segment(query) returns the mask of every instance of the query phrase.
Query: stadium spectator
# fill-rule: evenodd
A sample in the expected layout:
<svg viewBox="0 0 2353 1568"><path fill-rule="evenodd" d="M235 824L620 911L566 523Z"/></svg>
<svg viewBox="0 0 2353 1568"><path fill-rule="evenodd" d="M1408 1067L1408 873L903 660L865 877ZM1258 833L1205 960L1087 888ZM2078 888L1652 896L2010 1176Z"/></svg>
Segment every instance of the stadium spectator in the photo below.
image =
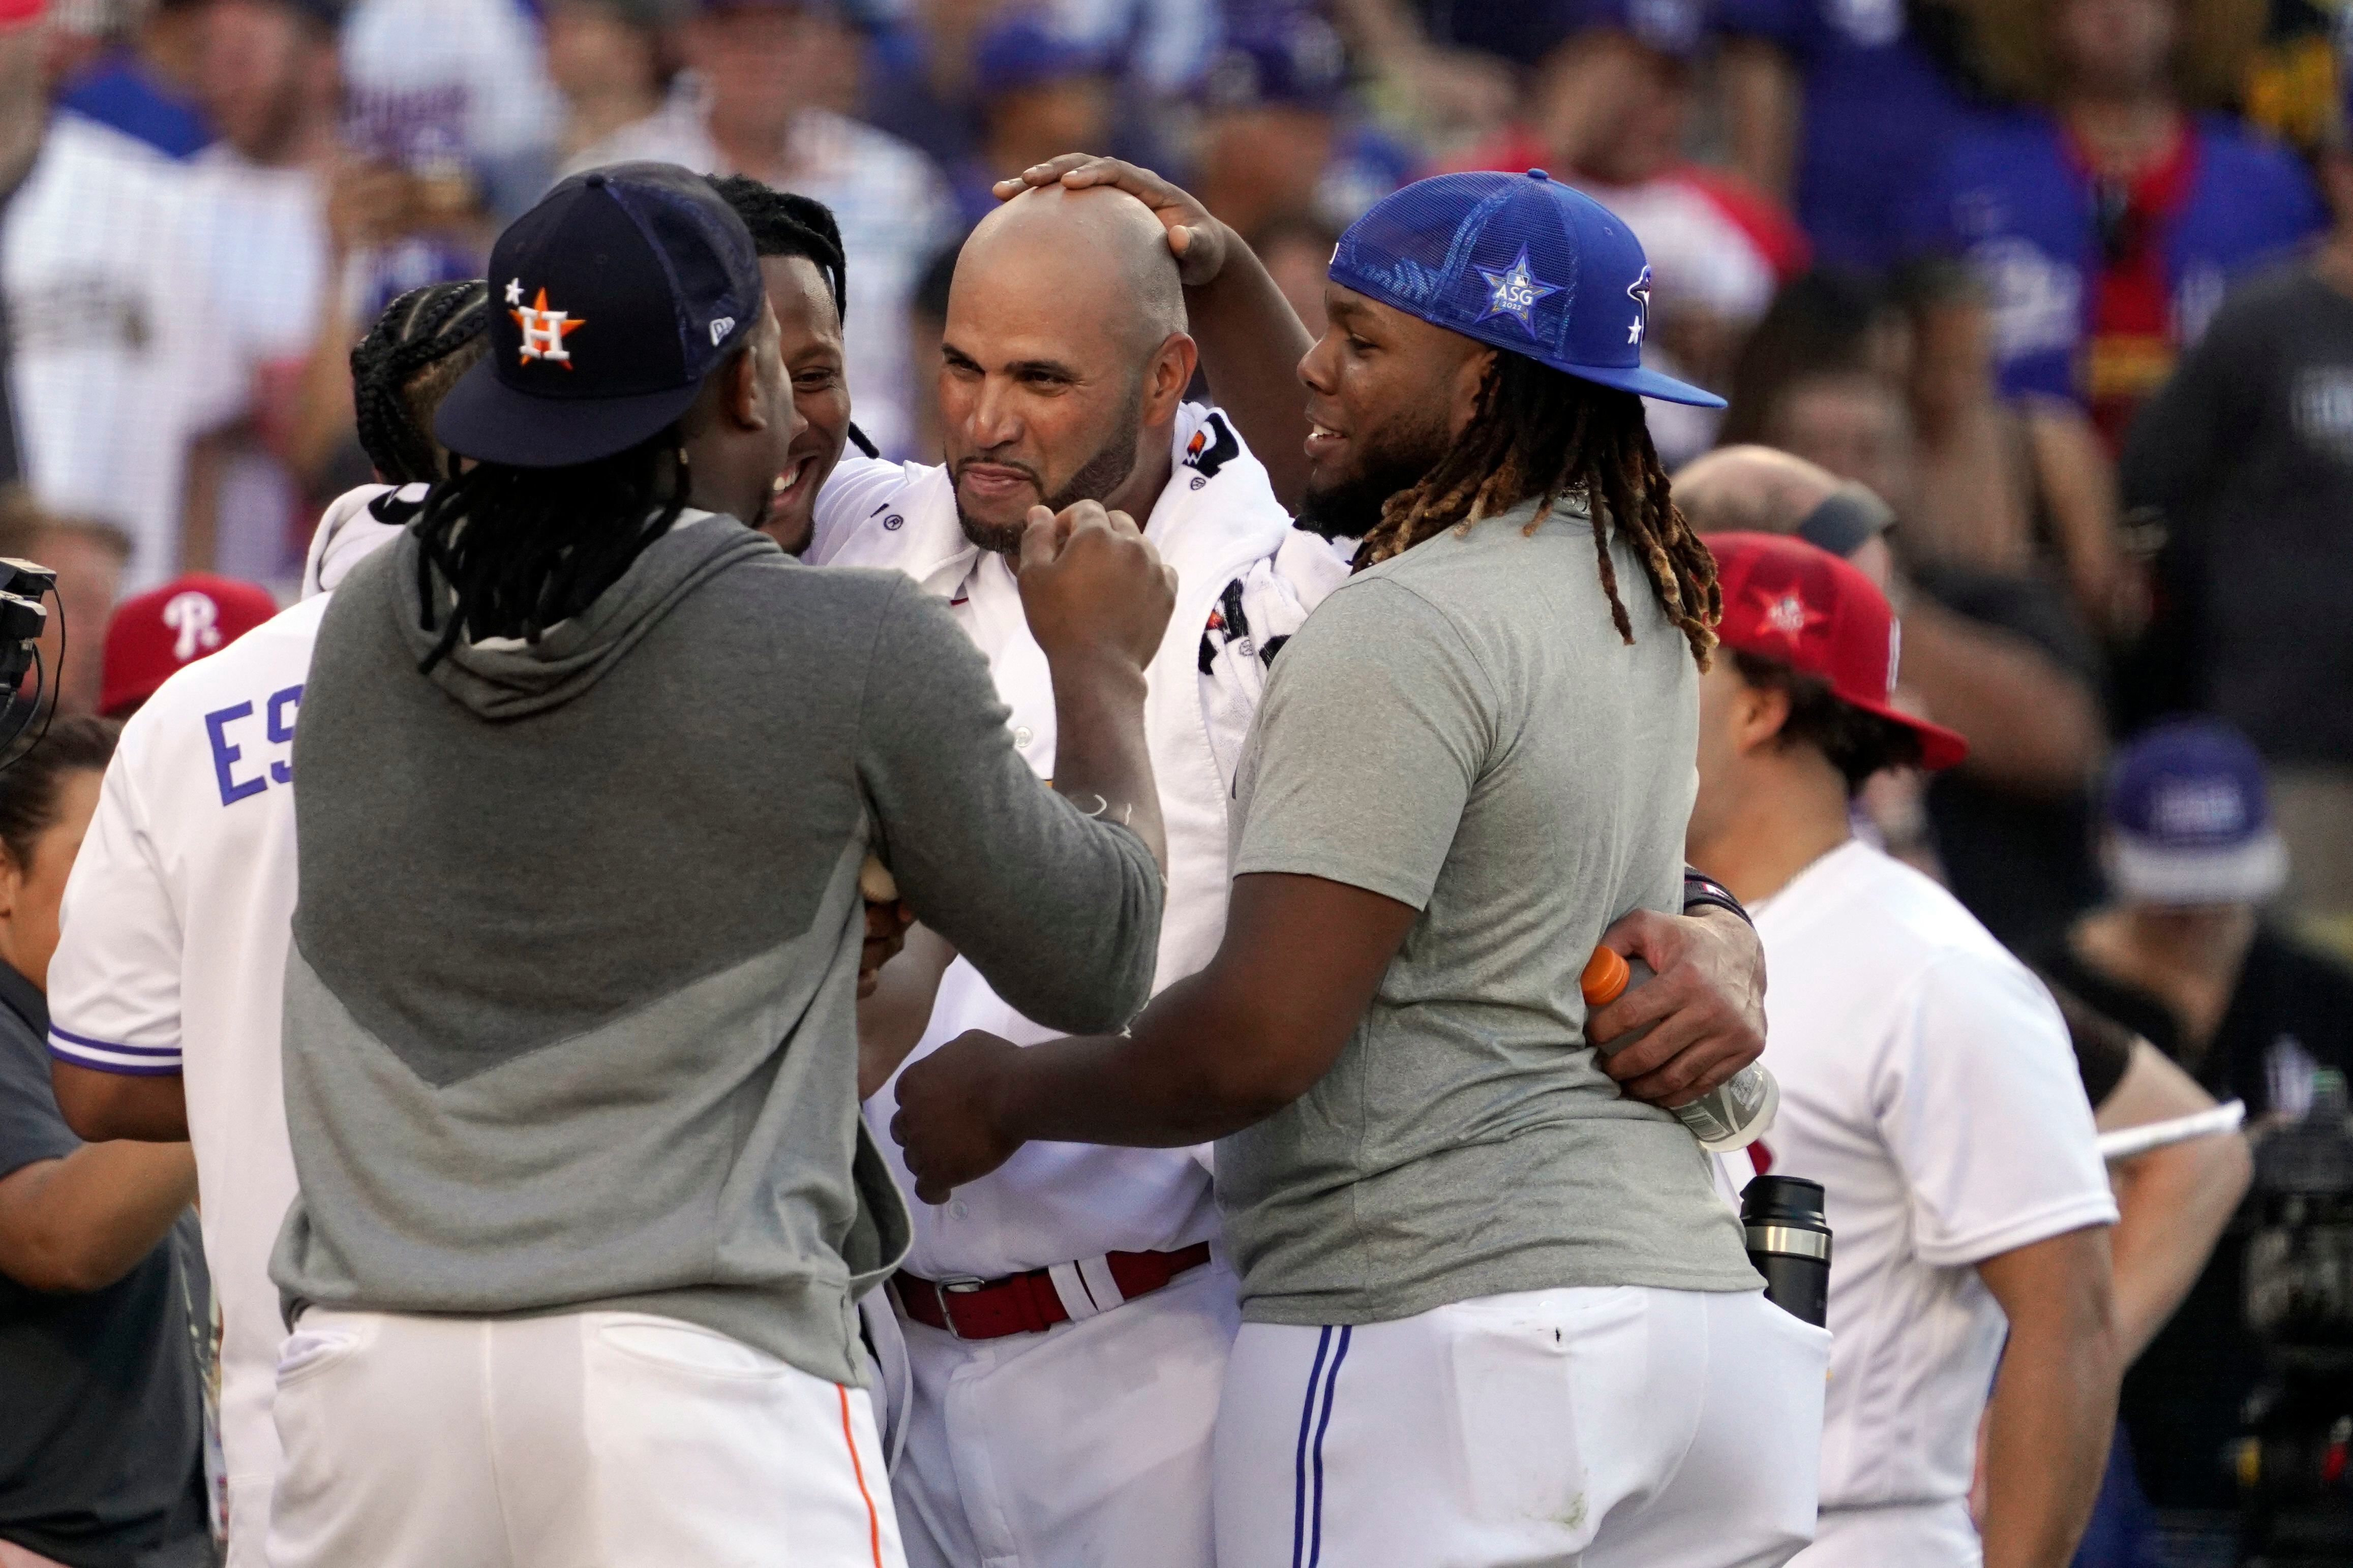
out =
<svg viewBox="0 0 2353 1568"><path fill-rule="evenodd" d="M2211 63L2200 24L2213 16L2260 9L2237 0L2013 0L2005 26L1989 28L1989 44L2025 61L2010 73L2044 106L1974 122L1954 135L1948 157L1922 184L1917 244L1966 257L1985 277L1992 302L1996 357L2004 391L2073 399L2086 406L2114 451L2134 409L2163 382L2179 348L2200 334L2232 279L2313 234L2323 216L2308 178L2285 149L2221 116L2192 112L2188 79Z"/></svg>
<svg viewBox="0 0 2353 1568"><path fill-rule="evenodd" d="M214 138L193 92L201 0L100 0L96 52L66 77L58 97L59 106L121 132L174 159L185 159L204 149Z"/></svg>
<svg viewBox="0 0 2353 1568"><path fill-rule="evenodd" d="M1918 190L1970 111L1953 68L1965 5L1947 0L1720 0L1718 25L1727 37L1721 66L1722 102L1732 164L1762 190L1791 205L1822 262L1866 271L1884 268L1902 256L1902 232Z"/></svg>
<svg viewBox="0 0 2353 1568"><path fill-rule="evenodd" d="M57 710L60 715L96 713L99 710L102 679L103 630L121 588L132 547L128 536L109 522L55 512L39 505L22 487L10 487L0 494L0 556L33 560L57 572L56 594L38 646Z"/></svg>
<svg viewBox="0 0 2353 1568"><path fill-rule="evenodd" d="M659 110L675 70L673 28L687 11L687 0L549 0L543 12L548 75L565 104L556 148L559 163L568 162L611 133Z"/></svg>
<svg viewBox="0 0 2353 1568"><path fill-rule="evenodd" d="M1348 65L1338 35L1319 16L1276 6L1246 16L1233 23L1196 89L1198 110L1193 186L1207 209L1242 234L1257 233L1277 218L1302 214L1337 231L1410 176L1417 155L1356 111L1345 92Z"/></svg>
<svg viewBox="0 0 2353 1568"><path fill-rule="evenodd" d="M1889 765L1951 766L1966 749L1959 736L1894 708L1895 629L1892 607L1857 570L1802 541L1729 533L1710 542L1723 567L1725 655L1702 679L1698 795L1686 855L1754 908L1773 981L1767 1005L1781 1111L1768 1138L1775 1172L1819 1180L1841 1252L1829 1283L1832 1363L1823 1437L1820 1521L1813 1545L1793 1561L1809 1568L1976 1563L1980 1547L1966 1503L1980 1411L1990 1412L1983 1557L1997 1563L2056 1563L2073 1549L2095 1496L2114 1416L2117 1370L2108 1229L2117 1217L2063 1022L2042 987L1939 887L1851 837L1851 799L1862 782Z"/></svg>
<svg viewBox="0 0 2353 1568"><path fill-rule="evenodd" d="M220 570L264 580L282 575L304 482L289 466L289 452L303 413L304 370L329 311L343 299L330 276L326 198L337 169L339 0L203 0L197 94L220 139L194 161L190 194L195 236L185 266L201 279L210 308L202 358L233 379L228 423L199 439L191 457L182 569Z"/></svg>
<svg viewBox="0 0 2353 1568"><path fill-rule="evenodd" d="M182 558L188 440L235 411L243 399L243 380L222 351L204 269L192 264L211 218L179 167L148 145L67 107L48 114L35 62L39 29L22 25L0 30L0 48L31 75L6 96L7 112L30 144L11 136L31 165L16 164L0 242L0 294L5 295L12 420L0 426L32 491L47 507L102 521L120 530L132 546L125 581L134 589L168 578Z"/></svg>
<svg viewBox="0 0 2353 1568"><path fill-rule="evenodd" d="M105 718L121 721L134 713L167 679L188 665L216 653L276 616L279 606L268 591L253 584L202 574L190 574L118 604L105 627L103 679L98 710Z"/></svg>
<svg viewBox="0 0 2353 1568"><path fill-rule="evenodd" d="M849 345L849 381L861 426L886 455L904 455L913 436L913 390L904 331L906 303L923 265L957 232L955 204L938 170L918 150L871 126L807 104L801 84L811 73L817 23L798 0L696 0L697 11L682 30L682 58L692 72L657 113L618 131L573 158L569 171L637 159L671 162L702 174L743 174L825 203L839 222L849 275L849 312L872 328L857 333Z"/></svg>
<svg viewBox="0 0 2353 1568"><path fill-rule="evenodd" d="M2209 331L2132 427L2121 469L2126 504L2160 518L2169 537L2161 559L2163 616L2147 640L2151 656L2170 655L2173 670L2151 669L2147 707L2210 711L2242 729L2267 760L2280 829L2289 847L2288 904L2343 952L2353 955L2353 637L2341 610L2353 590L2353 150L2339 142L2319 165L2337 217L2333 234L2307 262L2252 283L2227 301Z"/></svg>
<svg viewBox="0 0 2353 1568"><path fill-rule="evenodd" d="M560 113L537 24L522 0L353 0L340 30L344 89L343 138L355 155L414 174L424 182L461 187L464 208L511 217L531 205L546 184ZM382 257L361 305L364 322L402 291L472 272L488 240L469 249L463 269L423 274L438 258L412 255ZM460 206L455 192L439 196L443 209Z"/></svg>
<svg viewBox="0 0 2353 1568"><path fill-rule="evenodd" d="M2251 1121L2295 1120L2310 1104L2314 1069L2353 1066L2353 973L2291 942L2258 913L2285 876L2285 850L2270 820L2263 763L2245 738L2214 720L2162 724L2121 749L2110 772L2104 805L2104 857L2114 900L2084 917L2042 953L2042 967L2091 1006L2143 1036L2213 1094L2244 1100ZM2144 1490L2159 1510L2232 1510L2241 1500L2218 1457L2238 1431L2242 1403L2266 1369L2243 1320L2246 1233L2235 1227L2126 1379L2122 1406Z"/></svg>
<svg viewBox="0 0 2353 1568"><path fill-rule="evenodd" d="M944 247L928 262L908 300L907 330L915 402L912 451L916 461L940 461L944 449L944 425L939 398L938 381L949 291L961 243Z"/></svg>
<svg viewBox="0 0 2353 1568"><path fill-rule="evenodd" d="M1967 761L1932 780L1927 799L1942 864L1952 890L2005 943L2025 949L2041 942L2097 896L2088 839L2088 787L2105 752L2105 729L2100 699L2105 667L2097 645L2080 625L2067 594L2048 577L1984 571L1912 556L1903 522L1919 503L1915 434L1903 385L1911 374L1910 333L1880 292L1860 281L1816 276L1789 288L1745 351L1731 421L1757 430L1757 438L1807 458L1889 500L1899 521L1891 540L1911 590L1906 601L1909 665L1938 721L1961 731L1976 748Z"/></svg>
<svg viewBox="0 0 2353 1568"><path fill-rule="evenodd" d="M1913 349L1905 390L1914 434L1914 486L1904 535L1908 560L2011 576L2046 576L2066 584L2084 626L2119 641L2139 629L2139 595L2121 553L2114 470L2094 428L2075 404L2040 395L2004 399L1995 380L1989 318L1981 283L1968 268L1948 258L1930 258L1909 266L1899 277L1895 295L1909 315Z"/></svg>
<svg viewBox="0 0 2353 1568"><path fill-rule="evenodd" d="M1109 145L1115 89L1110 58L1099 47L1058 34L1037 13L1018 9L984 31L975 42L970 88L978 134L973 155L955 170L955 195L964 224L976 225L997 207L993 184L1072 150Z"/></svg>
<svg viewBox="0 0 2353 1568"><path fill-rule="evenodd" d="M1803 269L1807 248L1803 237L1781 210L1737 179L1692 163L1685 154L1699 58L1707 40L1701 0L1578 0L1542 13L1559 18L1559 36L1535 65L1523 121L1449 166L1514 171L1541 165L1593 195L1634 232L1652 265L1644 358L1668 374L1719 385L1728 378L1736 346L1773 300L1778 286ZM1663 461L1679 464L1713 445L1722 417L1712 411L1652 406L1651 429Z"/></svg>
<svg viewBox="0 0 2353 1568"><path fill-rule="evenodd" d="M137 1563L142 1568L208 1568L215 1563L203 1459L203 1407L195 1343L206 1320L206 1288L195 1241L195 1166L185 1143L83 1143L68 1127L51 1090L45 990L58 932L58 906L114 746L114 726L84 715L56 720L41 743L0 773L0 1562L13 1568Z"/></svg>

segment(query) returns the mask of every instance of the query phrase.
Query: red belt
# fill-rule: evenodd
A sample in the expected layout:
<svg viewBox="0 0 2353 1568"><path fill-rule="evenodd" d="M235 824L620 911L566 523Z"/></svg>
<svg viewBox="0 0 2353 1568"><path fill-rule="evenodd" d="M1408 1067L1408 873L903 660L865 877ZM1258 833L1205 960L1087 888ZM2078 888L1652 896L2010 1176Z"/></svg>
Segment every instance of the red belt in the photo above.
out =
<svg viewBox="0 0 2353 1568"><path fill-rule="evenodd" d="M968 1341L988 1340L1018 1333L1039 1332L1061 1322L1092 1316L1127 1300L1162 1289L1178 1276L1209 1261L1210 1247L1205 1242L1170 1252L1113 1252L1096 1259L1032 1270L994 1280L969 1279L936 1282L902 1270L894 1279L898 1299L906 1315L915 1321Z"/></svg>

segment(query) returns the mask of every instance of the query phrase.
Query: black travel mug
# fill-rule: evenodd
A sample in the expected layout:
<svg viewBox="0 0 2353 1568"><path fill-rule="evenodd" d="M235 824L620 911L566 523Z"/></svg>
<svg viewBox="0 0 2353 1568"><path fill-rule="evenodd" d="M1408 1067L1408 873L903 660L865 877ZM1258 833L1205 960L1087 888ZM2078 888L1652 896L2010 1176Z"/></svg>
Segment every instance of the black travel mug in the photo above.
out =
<svg viewBox="0 0 2353 1568"><path fill-rule="evenodd" d="M1803 1321L1825 1328L1832 1236L1824 1217L1822 1185L1802 1177L1766 1174L1755 1177L1744 1192L1742 1210L1748 1255L1753 1266L1765 1277L1767 1298Z"/></svg>

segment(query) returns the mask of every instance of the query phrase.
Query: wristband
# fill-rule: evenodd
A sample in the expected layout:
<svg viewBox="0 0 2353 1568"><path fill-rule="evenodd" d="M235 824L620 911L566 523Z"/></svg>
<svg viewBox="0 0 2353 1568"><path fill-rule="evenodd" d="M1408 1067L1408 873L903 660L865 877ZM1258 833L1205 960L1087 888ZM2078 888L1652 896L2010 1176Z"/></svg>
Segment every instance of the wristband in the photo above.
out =
<svg viewBox="0 0 2353 1568"><path fill-rule="evenodd" d="M1688 916L1696 909L1710 906L1724 909L1753 927L1753 920L1736 898L1724 886L1687 865L1683 872L1682 912Z"/></svg>

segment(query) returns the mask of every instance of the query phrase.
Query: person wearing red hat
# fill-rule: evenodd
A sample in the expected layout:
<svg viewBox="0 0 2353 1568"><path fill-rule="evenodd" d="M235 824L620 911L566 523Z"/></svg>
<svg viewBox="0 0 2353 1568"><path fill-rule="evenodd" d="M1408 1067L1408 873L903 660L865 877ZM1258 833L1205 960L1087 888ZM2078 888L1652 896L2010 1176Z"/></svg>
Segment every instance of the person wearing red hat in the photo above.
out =
<svg viewBox="0 0 2353 1568"><path fill-rule="evenodd" d="M1894 706L1900 629L1885 595L1849 563L1793 537L1733 532L1711 535L1723 596L1719 655L1701 681L1698 790L1685 846L1692 864L1728 886L1753 913L1773 981L1766 1006L1782 1108L1769 1144L1774 1171L1821 1182L1837 1248L1829 1304L1831 1352L1816 1542L1794 1561L1806 1568L1901 1563L1915 1568L2053 1568L2069 1561L2099 1487L2120 1377L2107 1232L2117 1217L2064 1021L2043 986L1941 886L1852 836L1849 802L1865 780L1886 766L1949 767L1967 752L1962 737ZM1981 1538L1968 1504L1979 1416L1990 1409Z"/></svg>
<svg viewBox="0 0 2353 1568"><path fill-rule="evenodd" d="M171 676L192 663L221 649L277 615L279 606L270 594L257 584L206 574L188 574L118 605L106 626L100 703L101 716L121 720L136 711Z"/></svg>

